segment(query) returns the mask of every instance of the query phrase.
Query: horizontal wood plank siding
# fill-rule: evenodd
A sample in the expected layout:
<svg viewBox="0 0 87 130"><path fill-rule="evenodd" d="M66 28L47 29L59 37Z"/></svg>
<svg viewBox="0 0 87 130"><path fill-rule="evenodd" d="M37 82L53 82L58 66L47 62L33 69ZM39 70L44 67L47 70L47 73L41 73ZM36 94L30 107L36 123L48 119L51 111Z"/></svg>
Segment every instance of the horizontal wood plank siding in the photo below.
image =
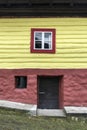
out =
<svg viewBox="0 0 87 130"><path fill-rule="evenodd" d="M0 18L0 68L87 68L87 18ZM30 42L31 32L31 28L55 28L56 30L56 53L54 54L38 54L30 53Z"/></svg>

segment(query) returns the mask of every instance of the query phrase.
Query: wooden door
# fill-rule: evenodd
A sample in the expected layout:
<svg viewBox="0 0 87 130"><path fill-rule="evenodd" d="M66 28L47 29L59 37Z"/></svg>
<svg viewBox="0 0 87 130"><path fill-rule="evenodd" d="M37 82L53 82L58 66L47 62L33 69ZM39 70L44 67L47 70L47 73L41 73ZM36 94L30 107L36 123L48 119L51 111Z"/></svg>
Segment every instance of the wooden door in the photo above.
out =
<svg viewBox="0 0 87 130"><path fill-rule="evenodd" d="M59 100L58 102L59 98L59 78L57 77L52 77L48 76L50 77L44 76L43 77L39 77L38 80L39 93L38 97L39 96L38 108L43 109L58 109L59 105Z"/></svg>

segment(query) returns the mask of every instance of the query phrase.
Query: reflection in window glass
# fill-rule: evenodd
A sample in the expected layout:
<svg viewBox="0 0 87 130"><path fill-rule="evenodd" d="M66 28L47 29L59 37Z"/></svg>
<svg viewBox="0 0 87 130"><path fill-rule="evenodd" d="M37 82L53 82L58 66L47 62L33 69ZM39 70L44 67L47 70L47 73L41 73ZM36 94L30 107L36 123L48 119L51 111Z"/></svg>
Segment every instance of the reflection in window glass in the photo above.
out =
<svg viewBox="0 0 87 130"><path fill-rule="evenodd" d="M49 43L46 43L45 41L44 46L45 49L49 49Z"/></svg>
<svg viewBox="0 0 87 130"><path fill-rule="evenodd" d="M37 49L41 49L42 47L42 42L40 41L35 41L35 48Z"/></svg>
<svg viewBox="0 0 87 130"><path fill-rule="evenodd" d="M27 88L27 77L25 76L15 76L15 87L18 88Z"/></svg>
<svg viewBox="0 0 87 130"><path fill-rule="evenodd" d="M35 40L42 40L42 33L35 32Z"/></svg>
<svg viewBox="0 0 87 130"><path fill-rule="evenodd" d="M51 33L45 33L44 36L44 40L47 41L51 41Z"/></svg>

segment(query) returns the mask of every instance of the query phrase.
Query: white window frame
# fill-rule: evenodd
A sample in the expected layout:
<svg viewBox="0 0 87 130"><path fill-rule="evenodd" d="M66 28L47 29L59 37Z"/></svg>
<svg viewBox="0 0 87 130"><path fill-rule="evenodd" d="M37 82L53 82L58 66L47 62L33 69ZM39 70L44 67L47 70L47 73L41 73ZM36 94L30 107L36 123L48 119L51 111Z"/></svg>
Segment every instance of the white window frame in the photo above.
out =
<svg viewBox="0 0 87 130"><path fill-rule="evenodd" d="M53 33L51 31L47 32L49 31L35 31L34 34L34 49L37 50L52 50L52 46L53 47L52 45L54 45L52 43L52 39L53 35L52 37ZM35 48L35 40L36 42L35 37L35 33L42 33L42 41L41 39L42 43L42 48ZM44 48L45 37L45 33L51 33L51 39L50 37L51 41L49 40L48 42L50 46L51 46L50 48ZM51 43L49 43L49 42L50 42ZM50 44L51 44L51 45L50 45Z"/></svg>

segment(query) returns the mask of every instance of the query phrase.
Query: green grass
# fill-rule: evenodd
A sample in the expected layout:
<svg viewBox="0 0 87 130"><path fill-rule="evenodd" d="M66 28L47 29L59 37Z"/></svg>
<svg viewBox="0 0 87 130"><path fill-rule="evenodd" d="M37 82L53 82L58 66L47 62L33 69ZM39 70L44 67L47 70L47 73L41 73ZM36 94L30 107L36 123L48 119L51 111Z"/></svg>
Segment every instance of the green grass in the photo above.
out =
<svg viewBox="0 0 87 130"><path fill-rule="evenodd" d="M28 112L22 111L13 110L5 109L1 108L0 111L0 130L87 130L87 117L81 117L69 116L65 118L49 117L34 117L30 116Z"/></svg>

